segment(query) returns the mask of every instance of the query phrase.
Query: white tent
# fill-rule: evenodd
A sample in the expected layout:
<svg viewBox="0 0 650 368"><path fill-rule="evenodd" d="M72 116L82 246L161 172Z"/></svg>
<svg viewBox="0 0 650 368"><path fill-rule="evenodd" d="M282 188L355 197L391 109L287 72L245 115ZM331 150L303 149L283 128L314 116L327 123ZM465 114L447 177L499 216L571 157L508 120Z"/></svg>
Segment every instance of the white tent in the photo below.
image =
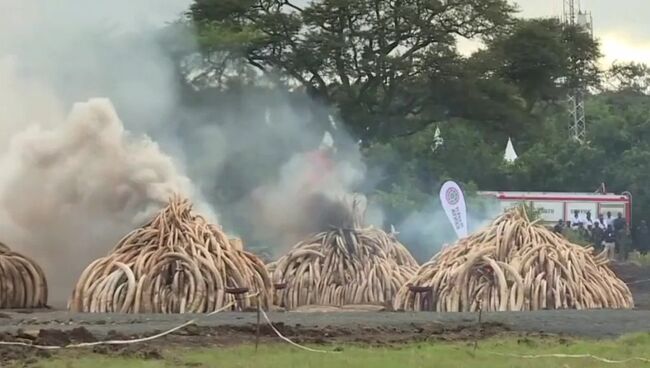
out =
<svg viewBox="0 0 650 368"><path fill-rule="evenodd" d="M514 149L511 139L509 137L504 156L504 160L509 163L515 162L514 161L518 158L517 154Z"/></svg>
<svg viewBox="0 0 650 368"><path fill-rule="evenodd" d="M334 147L334 140L332 136L329 131L326 131L320 144L319 148L322 149L333 149Z"/></svg>

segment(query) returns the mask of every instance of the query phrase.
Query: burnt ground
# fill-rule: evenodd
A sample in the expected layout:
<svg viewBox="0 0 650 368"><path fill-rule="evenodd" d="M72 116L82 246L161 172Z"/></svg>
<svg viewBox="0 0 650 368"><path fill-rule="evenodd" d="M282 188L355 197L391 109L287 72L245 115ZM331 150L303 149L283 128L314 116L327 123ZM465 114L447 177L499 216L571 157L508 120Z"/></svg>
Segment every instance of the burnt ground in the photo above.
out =
<svg viewBox="0 0 650 368"><path fill-rule="evenodd" d="M322 344L338 344L355 343L369 345L387 345L418 341L475 340L502 334L546 336L553 335L593 338L611 338L625 334L650 331L650 269L632 265L615 265L615 271L629 285L635 296L636 310L555 311L483 313L479 325L479 315L467 313L415 313L374 311L364 312L272 312L268 315L281 333L299 343ZM196 323L163 338L140 344L124 346L101 346L90 348L97 353L128 355L145 358L158 358L163 348L194 346L229 346L256 342L256 313L225 312L209 317L186 315L123 315L75 314L62 311L0 311L0 341L19 341L31 344L60 346L75 343L111 339L126 339L148 336L173 328L193 318L199 318ZM0 366L9 361L27 362L56 352L0 346ZM279 342L274 332L263 321L260 330L260 343Z"/></svg>

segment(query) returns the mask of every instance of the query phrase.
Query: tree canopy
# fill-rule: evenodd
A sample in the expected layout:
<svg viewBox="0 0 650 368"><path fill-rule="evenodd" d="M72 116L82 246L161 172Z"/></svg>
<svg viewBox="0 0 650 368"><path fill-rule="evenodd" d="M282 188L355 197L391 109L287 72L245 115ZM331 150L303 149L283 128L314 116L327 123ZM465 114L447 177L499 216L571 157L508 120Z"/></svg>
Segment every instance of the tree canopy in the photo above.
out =
<svg viewBox="0 0 650 368"><path fill-rule="evenodd" d="M209 35L227 28L250 35L248 44L242 43L236 55L264 73L282 73L288 78L308 88L312 96L337 105L350 130L363 139L386 138L416 129L423 125L421 116L429 97L437 92L432 87L445 78L458 60L456 41L458 36L488 38L511 24L513 8L504 0L461 0L451 1L393 0L329 0L313 1L304 7L295 6L291 1L265 0L234 2L215 0L201 0L195 2L191 10L192 19L199 23L200 35ZM213 42L204 45L210 50L233 49L222 38L203 36Z"/></svg>
<svg viewBox="0 0 650 368"><path fill-rule="evenodd" d="M419 210L434 194L439 184L449 178L463 182L469 189L537 191L593 191L604 181L613 192L631 191L635 197L634 218L650 219L650 192L645 186L650 166L650 68L640 63L615 64L607 70L599 69L600 44L581 28L564 26L558 19L518 19L516 9L504 0L313 0L303 7L289 0L194 0L186 19L197 31L201 68L191 76L199 87L191 92L209 99L228 99L224 96L239 87L231 81L260 77L277 82L276 87L288 90L303 87L312 100L336 110L353 141L361 140L363 159L369 169L380 168L381 174L373 176L373 197L391 210L390 222L398 222L414 210ZM582 145L569 140L567 126L569 118L565 107L567 92L581 85L587 92L588 142ZM508 137L512 138L520 157L514 164L503 163L503 154ZM460 38L479 40L483 47L469 55L459 52ZM444 138L442 146L434 147L436 128Z"/></svg>

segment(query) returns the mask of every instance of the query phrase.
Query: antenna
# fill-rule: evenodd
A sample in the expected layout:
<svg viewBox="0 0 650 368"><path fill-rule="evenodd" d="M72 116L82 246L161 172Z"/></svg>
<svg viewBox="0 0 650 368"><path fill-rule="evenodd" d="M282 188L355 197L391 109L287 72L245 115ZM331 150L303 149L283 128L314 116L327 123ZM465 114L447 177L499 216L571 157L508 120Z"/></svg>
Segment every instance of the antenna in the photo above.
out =
<svg viewBox="0 0 650 368"><path fill-rule="evenodd" d="M569 137L583 144L586 140L586 128L585 103L584 99L586 86L582 85L582 81L579 80L577 84L569 91L568 99L569 121ZM563 21L566 26L571 27L577 26L585 28L593 38L593 21L591 13L583 12L578 1L574 0L563 0ZM575 61L574 70L581 74L579 62Z"/></svg>

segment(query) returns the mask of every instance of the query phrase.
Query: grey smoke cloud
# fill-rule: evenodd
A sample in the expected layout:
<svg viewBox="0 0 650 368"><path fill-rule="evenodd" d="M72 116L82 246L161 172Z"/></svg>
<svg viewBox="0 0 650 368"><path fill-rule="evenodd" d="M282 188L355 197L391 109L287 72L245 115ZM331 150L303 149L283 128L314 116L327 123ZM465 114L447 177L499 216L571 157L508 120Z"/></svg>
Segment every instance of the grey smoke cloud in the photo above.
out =
<svg viewBox="0 0 650 368"><path fill-rule="evenodd" d="M158 209L170 192L182 192L193 198L200 211L209 216L214 209L220 211L218 220L232 235L241 235L252 243L280 249L304 233L313 224L297 225L320 210L310 207L311 194L322 194L328 198L353 189L365 172L356 144L341 130L332 131L338 150L330 179L297 187L312 166L311 156L326 129L332 129L328 116L332 112L301 94L257 86L186 105L179 93L176 64L160 41L160 28L178 18L190 1L135 1L91 2L80 0L64 0L53 2L0 0L0 171L0 239L37 260L46 270L54 306L63 306L79 273L92 259L104 255L126 233ZM174 36L185 49L193 49L187 29L179 29ZM220 198L225 187L229 199ZM260 179L259 172L270 173Z"/></svg>
<svg viewBox="0 0 650 368"><path fill-rule="evenodd" d="M0 159L0 168L3 174L0 184L0 202L3 238L17 249L37 259L45 269L51 289L52 302L60 305L65 299L66 291L90 260L104 254L127 232L143 223L175 193L193 197L191 182L177 170L171 158L160 151L158 145L145 136L133 136L126 131L108 99L94 99L84 103L75 104L67 118L49 128L32 125L13 135L8 150Z"/></svg>
<svg viewBox="0 0 650 368"><path fill-rule="evenodd" d="M313 199L321 195L330 200L357 187L364 178L365 170L358 147L345 132L331 124L330 116L333 112L299 92L290 92L281 87L275 88L271 82L263 80L259 85L242 87L215 100L213 105L183 110L180 126L186 127L186 132L182 133L188 172L210 200L219 210L221 223L229 231L244 238L249 246L265 249L275 256L317 228L321 215ZM331 133L337 150L330 155L317 151L327 130Z"/></svg>
<svg viewBox="0 0 650 368"><path fill-rule="evenodd" d="M410 250L416 259L421 262L425 262L440 251L443 246L452 244L457 240L457 236L436 195L421 211L417 211L409 215L397 228L400 240L410 246ZM481 198L471 198L467 199L467 216L468 230L470 234L490 224L501 212L500 206L497 202Z"/></svg>
<svg viewBox="0 0 650 368"><path fill-rule="evenodd" d="M165 0L157 2L148 0L128 1L124 0L105 2L70 0L50 1L28 0L20 1L0 0L0 55L11 55L18 60L15 67L19 75L37 80L46 85L59 100L62 106L69 107L72 103L85 100L90 97L106 97L111 99L130 128L143 131L160 123L161 119L169 115L178 97L170 86L174 82L173 63L162 48L157 37L157 31L168 22L175 21L191 2Z"/></svg>
<svg viewBox="0 0 650 368"><path fill-rule="evenodd" d="M229 93L203 96L189 105L179 93L175 62L160 41L158 30L185 10L190 1L116 1L105 3L71 0L53 2L0 0L0 168L5 175L0 179L0 239L34 257L46 268L57 307L63 305L78 274L91 260L108 252L116 241L159 207L169 193L179 191L192 197L202 213L218 212L218 221L229 234L242 236L248 245L270 248L275 256L315 229L321 229L333 221L327 212L337 210L330 201L367 183L366 172L356 141L342 130L343 124L332 124L330 117L336 113L299 92L290 93L282 88L273 88L275 81L264 80L262 85L242 86ZM453 231L433 208L413 215L403 224L395 224L404 243L423 247L427 257L447 239L445 234ZM324 166L316 151L326 130L332 134L337 150ZM370 202L367 222L382 225L383 210ZM183 47L191 49L190 35L177 31Z"/></svg>
<svg viewBox="0 0 650 368"><path fill-rule="evenodd" d="M51 288L50 303L63 307L76 277L91 260L107 253L124 234L139 224L161 206L171 192L180 192L192 197L200 197L180 168L180 164L161 150L157 143L142 133L156 131L176 103L173 85L173 65L154 36L165 20L173 21L189 2L155 1L119 1L107 3L67 0L53 2L0 0L0 171L0 236L8 245L36 259L45 268Z"/></svg>

